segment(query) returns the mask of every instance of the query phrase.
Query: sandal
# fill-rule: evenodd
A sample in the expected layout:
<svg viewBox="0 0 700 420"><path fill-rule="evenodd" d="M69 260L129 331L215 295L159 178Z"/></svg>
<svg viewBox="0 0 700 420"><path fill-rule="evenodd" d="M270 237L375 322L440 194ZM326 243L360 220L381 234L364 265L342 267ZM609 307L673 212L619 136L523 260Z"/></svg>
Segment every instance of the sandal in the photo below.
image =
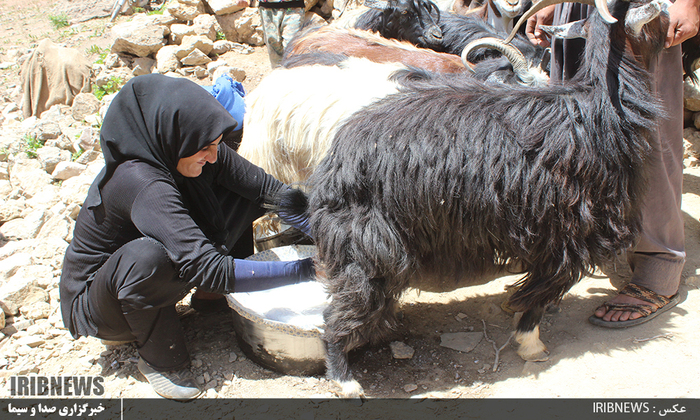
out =
<svg viewBox="0 0 700 420"><path fill-rule="evenodd" d="M679 303L680 299L678 294L668 298L657 293L645 287L629 283L618 294L634 297L650 304L612 303L607 302L602 305L606 308L606 313L611 310L620 311L627 311L640 313L642 316L636 319L630 319L626 321L606 321L594 315L589 316L589 322L595 325L608 328L625 328L641 324L647 322L674 307ZM657 306L656 311L652 305Z"/></svg>

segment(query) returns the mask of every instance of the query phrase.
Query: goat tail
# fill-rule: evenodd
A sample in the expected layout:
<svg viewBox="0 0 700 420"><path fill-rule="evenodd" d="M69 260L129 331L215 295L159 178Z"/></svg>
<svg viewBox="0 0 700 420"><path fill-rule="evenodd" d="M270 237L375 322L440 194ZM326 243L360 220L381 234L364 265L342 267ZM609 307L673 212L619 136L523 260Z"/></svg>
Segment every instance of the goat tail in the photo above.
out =
<svg viewBox="0 0 700 420"><path fill-rule="evenodd" d="M300 230L308 236L310 236L309 219L309 203L307 194L301 190L296 188L283 188L272 196L266 197L264 206L270 210L278 214L281 219L288 224Z"/></svg>

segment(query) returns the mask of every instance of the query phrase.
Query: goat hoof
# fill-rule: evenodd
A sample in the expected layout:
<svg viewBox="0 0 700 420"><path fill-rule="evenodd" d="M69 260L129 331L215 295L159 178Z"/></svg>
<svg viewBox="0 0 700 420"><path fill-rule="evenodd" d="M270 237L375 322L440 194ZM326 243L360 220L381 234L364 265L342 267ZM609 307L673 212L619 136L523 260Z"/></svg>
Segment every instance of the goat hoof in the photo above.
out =
<svg viewBox="0 0 700 420"><path fill-rule="evenodd" d="M549 359L549 353L546 349L544 350L536 353L524 355L523 354L519 354L523 360L533 362L541 362L548 361Z"/></svg>
<svg viewBox="0 0 700 420"><path fill-rule="evenodd" d="M515 336L515 340L519 345L517 352L522 359L526 361L540 362L549 360L549 353L545 345L539 338L539 327L536 327L533 331L523 332L516 332Z"/></svg>
<svg viewBox="0 0 700 420"><path fill-rule="evenodd" d="M346 398L360 398L365 396L364 391L361 385L355 380L350 381L338 382L341 388L341 397Z"/></svg>

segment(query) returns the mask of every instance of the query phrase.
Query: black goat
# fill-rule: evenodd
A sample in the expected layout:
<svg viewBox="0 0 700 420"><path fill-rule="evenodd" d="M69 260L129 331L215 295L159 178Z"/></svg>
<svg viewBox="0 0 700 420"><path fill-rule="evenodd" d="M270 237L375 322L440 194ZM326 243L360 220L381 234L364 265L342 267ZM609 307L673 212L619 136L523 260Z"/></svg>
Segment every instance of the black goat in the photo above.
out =
<svg viewBox="0 0 700 420"><path fill-rule="evenodd" d="M408 41L420 47L457 55L461 55L464 49L470 42L485 38L505 39L508 34L495 28L480 17L473 15L466 16L442 12L429 0L398 0L389 2L381 8L374 4L379 2L364 3L371 7L377 7L363 13L353 26L358 29L369 30L379 33L382 37ZM520 51L530 67L538 67L548 75L549 55L548 49L533 45L522 33L518 33L510 43ZM504 81L512 78L512 68L510 62L504 58L480 68L479 78L486 80L488 76L485 71L499 72L492 79ZM486 48L474 50L467 58L471 63L479 63L485 60L502 58L501 52L495 49ZM441 35L432 36L433 32Z"/></svg>
<svg viewBox="0 0 700 420"><path fill-rule="evenodd" d="M473 16L465 16L448 13L443 13L438 24L443 34L443 38L439 47L433 48L437 51L461 55L466 45L473 41L484 38L490 38L505 39L508 33L500 31L496 29L483 20ZM531 63L539 64L542 60L545 53L545 49L539 46L533 44L523 35L518 32L511 42ZM481 61L486 58L492 58L500 56L500 53L491 50L485 52L480 56L469 57L471 62Z"/></svg>
<svg viewBox="0 0 700 420"><path fill-rule="evenodd" d="M354 25L356 29L368 30L379 33L382 37L406 41L427 48L438 47L442 42L442 34L438 25L440 18L440 12L436 5L430 0L365 0L365 5L371 9L360 15Z"/></svg>
<svg viewBox="0 0 700 420"><path fill-rule="evenodd" d="M589 270L608 261L633 244L640 229L640 196L645 192L645 157L662 108L650 91L649 62L663 49L668 23L665 0L612 1L611 8L617 23L609 24L597 12L587 20L588 40L581 68L571 83L542 88L484 84L472 78L414 72L396 92L367 106L347 118L334 137L329 153L310 177L308 198L297 190L285 199L296 203L296 213L309 209L311 232L318 246L319 281L324 282L333 300L324 314L328 376L342 385L346 397L363 393L349 371L347 352L366 343L385 339L395 327L394 303L404 290L417 281L458 288L457 280L487 271L493 265L512 268L518 263L524 274L508 304L515 310L524 312L515 329L519 355L527 360L543 360L547 354L537 329L546 305L558 301ZM604 0L597 8L607 10Z"/></svg>

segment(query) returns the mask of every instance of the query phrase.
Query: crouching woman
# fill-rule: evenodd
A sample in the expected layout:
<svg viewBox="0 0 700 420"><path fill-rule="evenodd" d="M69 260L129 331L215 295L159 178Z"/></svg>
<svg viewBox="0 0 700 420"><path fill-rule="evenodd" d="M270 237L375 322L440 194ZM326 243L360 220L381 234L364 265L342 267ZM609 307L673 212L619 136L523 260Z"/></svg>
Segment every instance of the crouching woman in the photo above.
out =
<svg viewBox="0 0 700 420"><path fill-rule="evenodd" d="M147 75L131 79L114 99L106 115L101 132L101 143L106 166L93 183L77 220L73 239L66 252L60 286L62 317L73 337L90 336L116 341L135 341L140 356L138 367L157 393L167 398L182 400L194 398L200 393L189 370L190 359L175 306L192 288L217 293L258 290L295 282L314 274L311 260L284 262L257 262L235 259L229 254L253 220L264 213L263 200L288 187L241 157L227 146L218 144L238 125L232 116L204 89L190 81L158 75ZM305 220L289 222L303 225Z"/></svg>

